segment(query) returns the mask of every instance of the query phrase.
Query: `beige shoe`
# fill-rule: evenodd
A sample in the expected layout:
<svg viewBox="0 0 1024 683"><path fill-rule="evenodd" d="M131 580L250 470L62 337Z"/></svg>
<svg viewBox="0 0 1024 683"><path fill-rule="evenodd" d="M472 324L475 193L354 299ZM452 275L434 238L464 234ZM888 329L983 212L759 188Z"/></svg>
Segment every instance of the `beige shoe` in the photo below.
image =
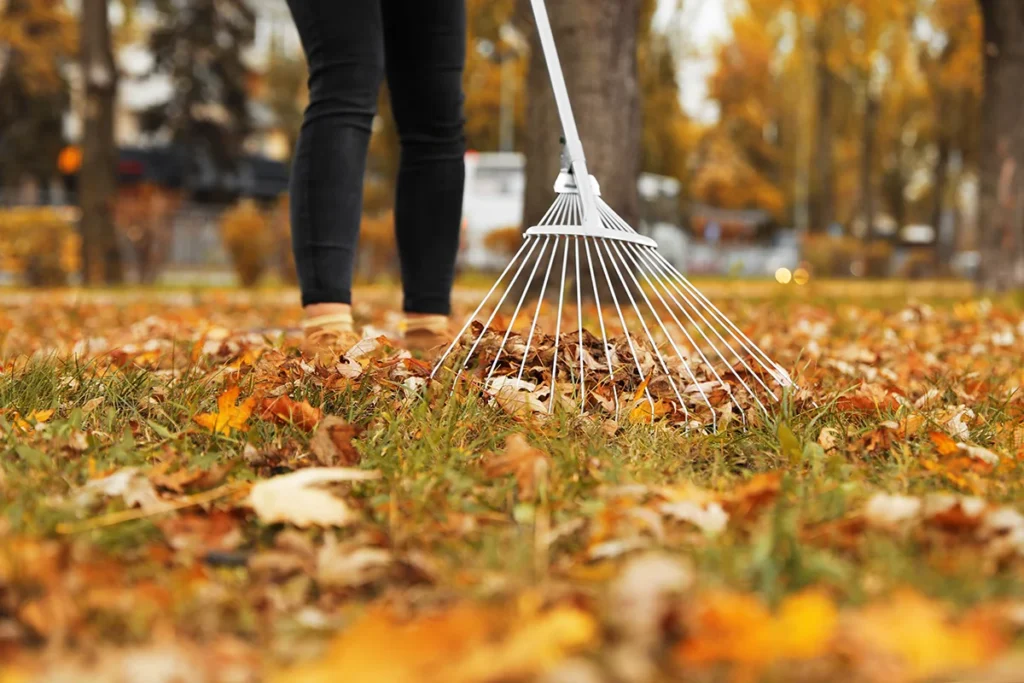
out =
<svg viewBox="0 0 1024 683"><path fill-rule="evenodd" d="M350 311L308 318L301 323L304 333L304 338L301 349L303 356L325 363L333 363L341 355L360 340L354 330L353 321Z"/></svg>
<svg viewBox="0 0 1024 683"><path fill-rule="evenodd" d="M423 352L435 349L449 344L454 336L450 328L450 322L448 317L443 315L421 315L411 314L405 316L400 324L400 330L404 345L408 350Z"/></svg>

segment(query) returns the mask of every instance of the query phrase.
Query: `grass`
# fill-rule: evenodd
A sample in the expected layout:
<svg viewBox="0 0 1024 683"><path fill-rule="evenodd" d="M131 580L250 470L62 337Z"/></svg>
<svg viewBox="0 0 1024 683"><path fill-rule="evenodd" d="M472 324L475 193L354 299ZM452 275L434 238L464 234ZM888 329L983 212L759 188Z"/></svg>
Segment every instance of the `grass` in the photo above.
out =
<svg viewBox="0 0 1024 683"><path fill-rule="evenodd" d="M665 550L693 562L700 590L724 589L757 595L772 606L806 587L824 588L840 606L869 603L905 586L964 608L1024 595L1024 573L1018 560L995 562L968 533L915 529L893 532L856 526L865 502L876 492L920 496L941 491L981 496L993 504L1018 505L1024 493L1019 437L1020 399L995 390L967 395L967 386L980 378L993 388L1011 384L1020 367L1009 354L969 363L965 326L986 329L987 320L958 321L947 304L936 304L940 321L894 331L906 337L902 346L881 341L904 307L887 302L856 306L828 301L776 299L757 310L781 318L788 359L806 358L808 340L794 333L798 315L831 320L822 360L800 360L818 405L790 400L773 416L746 430L691 434L661 425L620 423L612 436L602 421L560 413L543 422L523 422L475 398L435 388L424 401L409 397L373 372L335 391L300 381L288 393L366 430L356 442L362 467L381 471L381 480L352 485L350 500L367 521L340 536L349 540L376 533L404 557L425 557L433 592L480 598L535 586L566 585L596 591L613 576L624 555L595 556L594 548L605 542L627 541ZM184 470L226 469L225 480L250 481L309 465L309 434L294 426L253 419L248 431L216 436L195 426L194 415L215 411L232 356L191 358L182 343L180 361L114 367L103 357L77 360L44 353L0 372L0 538L63 544L92 563L112 563L120 569L115 584L125 591L156 585L164 599L132 598L133 609L95 604L75 627L86 640L117 643L145 641L164 620L197 639L227 632L264 645L281 659L291 659L296 642L317 636L298 617L298 606L315 603L328 612L416 586L420 581L396 576L352 589L333 601L295 576L282 583L245 568L254 558L280 547L282 526L265 526L226 499L190 510L201 518L221 509L238 525L242 540L229 550L182 550L166 523L185 514L156 515L67 536L60 525L125 510L122 501L102 501L86 508L69 504L87 481L124 468ZM904 406L852 411L841 404L866 378L848 378L820 361L848 356L850 347L880 354L868 367L913 377L910 399L936 389L941 407L967 403L977 416L968 439L1003 456L997 469L942 458L926 434L941 427L939 413L922 411L927 422L921 432L898 437L886 426L917 412ZM758 475L776 475L779 489L765 505L744 513L741 504L723 534L711 534L671 519L651 520L646 494L625 495L616 488L636 484L680 494L695 487L725 497L758 480ZM522 498L514 477L488 477L485 454L502 451L509 434L523 434L552 460L536 497ZM946 372L906 370L920 352L940 355ZM241 372L242 396L256 391L257 372ZM827 451L817 441L826 428L838 435L838 446ZM18 426L18 419L53 410L47 419ZM1019 322L1019 310L1011 304L999 316ZM541 544L537 539L572 525L578 527ZM780 439L780 425L796 437L796 447ZM277 616L267 621L270 583ZM316 544L329 531L304 532ZM89 327L89 313L75 312L80 325ZM197 575L214 591L196 589Z"/></svg>

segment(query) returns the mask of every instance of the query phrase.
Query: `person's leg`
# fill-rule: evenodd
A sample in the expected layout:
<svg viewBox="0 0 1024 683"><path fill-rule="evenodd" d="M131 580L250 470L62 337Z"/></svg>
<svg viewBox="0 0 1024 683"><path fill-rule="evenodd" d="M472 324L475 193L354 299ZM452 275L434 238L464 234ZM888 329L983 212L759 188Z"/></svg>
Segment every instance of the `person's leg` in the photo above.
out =
<svg viewBox="0 0 1024 683"><path fill-rule="evenodd" d="M295 153L290 185L292 240L307 326L351 330L351 288L362 210L363 180L368 149L384 67L383 30L380 0L288 0L306 55L309 71L310 98Z"/></svg>
<svg viewBox="0 0 1024 683"><path fill-rule="evenodd" d="M465 176L465 149L462 82L466 45L466 13L464 0L382 0L387 74L393 109L401 143L401 157L397 188L395 219L404 293L404 310L409 320L418 316L442 317L450 314L450 301L460 234Z"/></svg>

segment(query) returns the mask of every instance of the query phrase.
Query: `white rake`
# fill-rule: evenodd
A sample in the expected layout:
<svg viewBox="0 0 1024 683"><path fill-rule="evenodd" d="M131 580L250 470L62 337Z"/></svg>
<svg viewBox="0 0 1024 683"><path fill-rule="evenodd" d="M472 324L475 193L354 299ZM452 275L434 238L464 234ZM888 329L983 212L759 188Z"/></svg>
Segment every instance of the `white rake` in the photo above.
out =
<svg viewBox="0 0 1024 683"><path fill-rule="evenodd" d="M632 411L643 404L651 416L671 412L682 415L684 424L718 429L720 417L733 412L745 425L750 407L768 413L768 404L780 401L783 389L794 386L787 372L767 355L659 253L656 242L633 229L602 200L598 182L588 172L544 1L531 0L564 134L563 165L555 184L556 199L539 224L526 230L522 246L434 367L432 378L444 367L454 370L452 391L465 371L478 372L484 392L499 399L511 396L540 411L552 411L557 399L571 406L573 393L582 412L595 403L618 415L623 408ZM557 298L554 338L539 334L538 325L547 298ZM529 295L539 293L526 336L514 330ZM600 340L584 329L584 301L592 296ZM502 331L492 327L510 295L518 300ZM513 274L482 324L477 319L511 273ZM606 318L600 297L610 298L615 314ZM621 336L609 338L609 326L621 327ZM576 286L567 286L570 273ZM575 303L575 315L566 314Z"/></svg>

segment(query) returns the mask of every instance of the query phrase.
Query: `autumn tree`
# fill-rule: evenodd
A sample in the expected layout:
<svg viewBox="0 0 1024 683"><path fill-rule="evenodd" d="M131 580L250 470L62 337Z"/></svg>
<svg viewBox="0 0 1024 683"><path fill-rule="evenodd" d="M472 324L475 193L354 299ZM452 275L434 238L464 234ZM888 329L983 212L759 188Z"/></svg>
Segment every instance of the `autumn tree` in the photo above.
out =
<svg viewBox="0 0 1024 683"><path fill-rule="evenodd" d="M147 110L143 117L143 125L150 132L162 131L197 154L204 154L221 167L228 166L236 159L252 129L249 102L250 71L242 53L254 40L255 14L246 0L150 0L160 19L149 35L148 45L153 58L153 73L165 76L174 84L169 100Z"/></svg>
<svg viewBox="0 0 1024 683"><path fill-rule="evenodd" d="M69 86L63 72L63 67L74 59L76 44L76 28L74 19L60 0L9 0L0 11L0 134L0 185L13 188L30 179L38 188L46 188L57 173L57 159L64 139L63 118L70 105Z"/></svg>
<svg viewBox="0 0 1024 683"><path fill-rule="evenodd" d="M113 52L107 0L83 0L81 10L80 70L84 84L84 101L82 135L82 163L79 179L80 206L82 211L81 228L83 255L82 266L86 284L97 285L119 283L123 277L120 251L116 239L113 211L116 187L117 148L115 142L115 105L118 81L118 75Z"/></svg>
<svg viewBox="0 0 1024 683"><path fill-rule="evenodd" d="M984 24L984 96L982 110L982 136L980 154L981 184L981 245L982 263L979 274L981 285L987 289L1004 289L1017 284L1015 270L1019 265L1022 246L1024 218L1024 120L1021 103L1021 85L1024 81L1024 4L1016 0L979 0Z"/></svg>

